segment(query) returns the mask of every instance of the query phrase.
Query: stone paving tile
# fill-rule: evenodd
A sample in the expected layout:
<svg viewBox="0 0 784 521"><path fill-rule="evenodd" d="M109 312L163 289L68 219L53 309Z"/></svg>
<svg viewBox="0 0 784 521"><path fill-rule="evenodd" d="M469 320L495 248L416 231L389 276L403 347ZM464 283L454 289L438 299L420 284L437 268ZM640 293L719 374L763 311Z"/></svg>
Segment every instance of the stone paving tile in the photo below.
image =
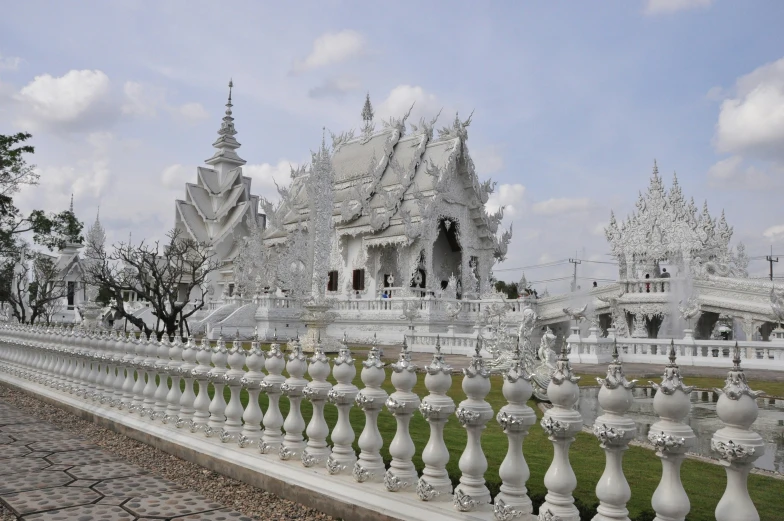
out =
<svg viewBox="0 0 784 521"><path fill-rule="evenodd" d="M22 457L27 455L31 453L31 450L27 446L19 445L9 445L0 447L0 459L15 458Z"/></svg>
<svg viewBox="0 0 784 521"><path fill-rule="evenodd" d="M5 503L19 516L31 513L82 505L92 503L101 498L100 494L90 489L74 489L67 487L56 487L36 490L1 496Z"/></svg>
<svg viewBox="0 0 784 521"><path fill-rule="evenodd" d="M24 457L29 458L45 458L53 454L51 452L43 451L34 451L24 455Z"/></svg>
<svg viewBox="0 0 784 521"><path fill-rule="evenodd" d="M250 521L254 521L252 517L245 516L238 512L228 509L220 509L211 511L187 515L187 516L173 518L172 521Z"/></svg>
<svg viewBox="0 0 784 521"><path fill-rule="evenodd" d="M121 505L130 499L130 497L118 496L106 496L96 502L98 504L111 505Z"/></svg>
<svg viewBox="0 0 784 521"><path fill-rule="evenodd" d="M155 476L147 475L136 476L106 480L96 484L93 488L106 496L122 496L127 497L147 495L151 493L163 493L171 491L181 491L184 489L174 482Z"/></svg>
<svg viewBox="0 0 784 521"><path fill-rule="evenodd" d="M77 438L67 439L47 441L42 441L29 444L30 449L35 450L46 450L54 452L59 452L80 450L87 449L96 449L95 445L86 440Z"/></svg>
<svg viewBox="0 0 784 521"><path fill-rule="evenodd" d="M0 496L8 493L12 493L43 488L47 488L64 485L74 481L72 477L63 472L53 472L30 471L23 473L4 476L0 482Z"/></svg>
<svg viewBox="0 0 784 521"><path fill-rule="evenodd" d="M79 439L79 435L61 431L28 431L30 432L6 433L25 444L29 444L35 442L42 442L56 440Z"/></svg>
<svg viewBox="0 0 784 521"><path fill-rule="evenodd" d="M35 514L28 515L21 518L27 521L134 521L134 516L119 506L94 504L61 509Z"/></svg>
<svg viewBox="0 0 784 521"><path fill-rule="evenodd" d="M6 435L0 435L0 445L3 445L12 443L14 441L13 438L10 437Z"/></svg>
<svg viewBox="0 0 784 521"><path fill-rule="evenodd" d="M73 487L89 488L91 487L97 483L98 483L98 481L92 480L75 480L66 486Z"/></svg>
<svg viewBox="0 0 784 521"><path fill-rule="evenodd" d="M124 508L138 516L165 518L169 518L194 514L211 510L223 509L223 505L209 501L208 499L188 491L189 492L173 492L162 494L158 497L149 497L133 498L123 505Z"/></svg>
<svg viewBox="0 0 784 521"><path fill-rule="evenodd" d="M136 466L121 462L114 462L110 465L104 464L96 464L75 466L67 472L78 479L100 480L147 474L147 472Z"/></svg>
<svg viewBox="0 0 784 521"><path fill-rule="evenodd" d="M85 449L55 453L46 458L53 464L82 465L104 464L108 462L113 462L118 460L117 456L103 450L96 448Z"/></svg>
<svg viewBox="0 0 784 521"><path fill-rule="evenodd" d="M0 466L0 476L4 476L24 472L40 470L50 465L50 463L43 459L17 457L19 458L10 458L2 460L2 464Z"/></svg>
<svg viewBox="0 0 784 521"><path fill-rule="evenodd" d="M65 471L71 468L73 466L69 465L52 465L43 469L46 471Z"/></svg>

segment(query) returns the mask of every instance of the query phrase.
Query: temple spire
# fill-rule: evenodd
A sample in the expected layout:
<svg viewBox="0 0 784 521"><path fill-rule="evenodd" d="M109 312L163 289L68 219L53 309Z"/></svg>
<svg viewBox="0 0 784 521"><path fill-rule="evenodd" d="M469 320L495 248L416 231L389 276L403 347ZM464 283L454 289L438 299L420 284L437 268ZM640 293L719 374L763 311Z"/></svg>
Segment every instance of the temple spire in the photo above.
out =
<svg viewBox="0 0 784 521"><path fill-rule="evenodd" d="M371 102L369 96L369 91L366 95L365 103L364 104L361 115L365 125L372 123L374 117L374 113Z"/></svg>
<svg viewBox="0 0 784 521"><path fill-rule="evenodd" d="M229 80L229 93L225 113L218 131L219 138L213 143L213 147L217 149L213 156L205 162L213 166L219 173L224 174L237 167L244 165L247 162L237 155L236 150L241 146L234 136L237 134L234 124L232 98L233 80Z"/></svg>
<svg viewBox="0 0 784 521"><path fill-rule="evenodd" d="M70 203L69 210L71 214L74 214L74 200L73 193L71 193Z"/></svg>

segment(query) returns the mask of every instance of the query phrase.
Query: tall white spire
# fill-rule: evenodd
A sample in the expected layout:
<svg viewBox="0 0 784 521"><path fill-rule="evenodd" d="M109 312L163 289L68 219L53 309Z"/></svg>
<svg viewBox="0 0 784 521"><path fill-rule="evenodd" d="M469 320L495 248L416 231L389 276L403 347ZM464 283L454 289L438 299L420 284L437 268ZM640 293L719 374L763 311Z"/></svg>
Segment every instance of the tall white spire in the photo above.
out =
<svg viewBox="0 0 784 521"><path fill-rule="evenodd" d="M213 156L205 162L214 167L220 174L224 174L234 168L244 165L246 161L242 159L237 155L236 151L241 145L234 137L237 133L234 126L234 119L232 116L232 96L233 81L229 81L229 94L225 112L220 128L218 131L219 138L213 143L213 147L217 149Z"/></svg>
<svg viewBox="0 0 784 521"><path fill-rule="evenodd" d="M88 248L92 248L98 251L102 250L105 244L106 235L103 227L100 222L99 215L99 209L96 214L96 218L94 223L88 230L86 239Z"/></svg>

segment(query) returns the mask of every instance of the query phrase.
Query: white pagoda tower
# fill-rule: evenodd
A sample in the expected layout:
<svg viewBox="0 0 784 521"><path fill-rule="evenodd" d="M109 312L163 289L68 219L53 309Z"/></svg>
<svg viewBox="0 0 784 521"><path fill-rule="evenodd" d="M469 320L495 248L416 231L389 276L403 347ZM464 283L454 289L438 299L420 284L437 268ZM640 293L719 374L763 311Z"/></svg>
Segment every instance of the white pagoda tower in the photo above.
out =
<svg viewBox="0 0 784 521"><path fill-rule="evenodd" d="M222 266L218 274L211 282L208 290L212 295L212 300L225 299L233 294L233 259L236 255L239 241L249 234L248 222L264 227L264 218L258 214L259 197L251 194L251 179L242 175L242 166L247 162L239 157L236 151L241 145L235 138L236 132L232 115L232 106L231 90L234 84L229 81L229 95L225 113L218 133L219 137L212 145L216 150L212 157L204 161L212 168L198 167L196 183L187 183L185 200L176 200L175 228L183 231L196 240L210 244Z"/></svg>

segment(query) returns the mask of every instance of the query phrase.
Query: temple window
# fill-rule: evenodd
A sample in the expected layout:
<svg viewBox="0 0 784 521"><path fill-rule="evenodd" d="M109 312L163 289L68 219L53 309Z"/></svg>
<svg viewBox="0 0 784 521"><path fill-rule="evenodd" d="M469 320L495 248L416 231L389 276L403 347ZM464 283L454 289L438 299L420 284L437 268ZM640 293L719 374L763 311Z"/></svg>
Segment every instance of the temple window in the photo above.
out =
<svg viewBox="0 0 784 521"><path fill-rule="evenodd" d="M357 269L353 271L353 277L352 286L353 290L358 291L363 291L365 288L365 269Z"/></svg>
<svg viewBox="0 0 784 521"><path fill-rule="evenodd" d="M70 310L73 308L75 299L75 281L67 281L67 304Z"/></svg>
<svg viewBox="0 0 784 521"><path fill-rule="evenodd" d="M338 271L328 271L328 278L327 291L334 292L338 291Z"/></svg>

